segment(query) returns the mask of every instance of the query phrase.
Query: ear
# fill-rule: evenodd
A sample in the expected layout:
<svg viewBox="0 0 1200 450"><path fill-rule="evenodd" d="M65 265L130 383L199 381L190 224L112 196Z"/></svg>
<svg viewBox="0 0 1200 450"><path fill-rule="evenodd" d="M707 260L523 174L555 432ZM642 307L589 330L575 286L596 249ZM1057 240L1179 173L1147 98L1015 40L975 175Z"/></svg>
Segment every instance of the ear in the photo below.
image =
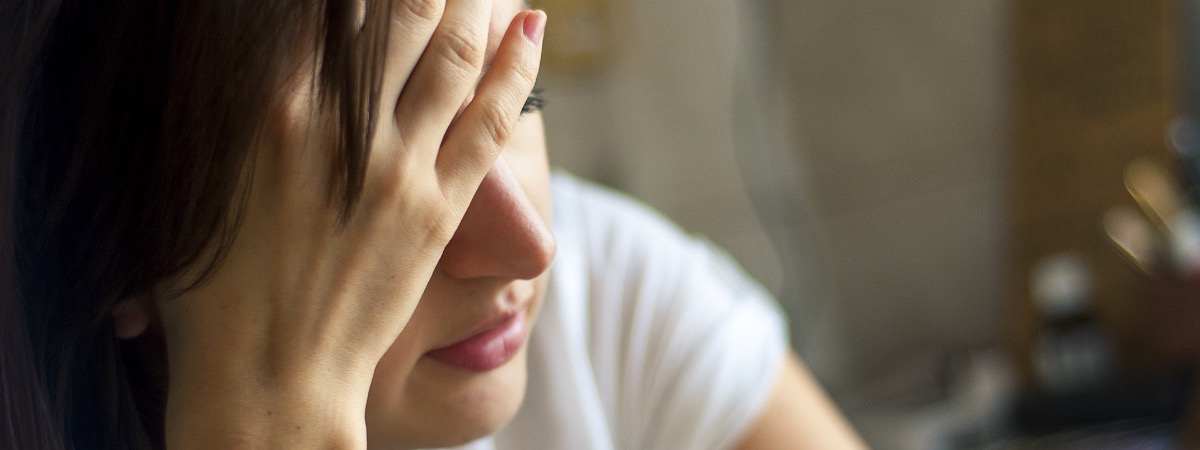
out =
<svg viewBox="0 0 1200 450"><path fill-rule="evenodd" d="M149 325L150 315L148 299L141 297L124 298L117 302L112 311L115 336L120 339L130 339L135 338L142 334Z"/></svg>

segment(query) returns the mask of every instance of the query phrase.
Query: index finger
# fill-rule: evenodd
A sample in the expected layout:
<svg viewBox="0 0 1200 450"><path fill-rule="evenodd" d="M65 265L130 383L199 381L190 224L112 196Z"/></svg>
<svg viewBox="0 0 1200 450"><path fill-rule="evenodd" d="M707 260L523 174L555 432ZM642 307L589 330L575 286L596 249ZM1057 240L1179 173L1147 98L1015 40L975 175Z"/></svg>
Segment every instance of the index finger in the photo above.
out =
<svg viewBox="0 0 1200 450"><path fill-rule="evenodd" d="M449 183L461 182L476 186L490 168L511 134L527 98L535 83L540 64L541 41L547 16L541 11L527 11L515 16L500 44L493 65L480 82L476 95L450 127L446 140L438 154L436 164L439 175ZM467 195L473 194L474 189L464 190Z"/></svg>

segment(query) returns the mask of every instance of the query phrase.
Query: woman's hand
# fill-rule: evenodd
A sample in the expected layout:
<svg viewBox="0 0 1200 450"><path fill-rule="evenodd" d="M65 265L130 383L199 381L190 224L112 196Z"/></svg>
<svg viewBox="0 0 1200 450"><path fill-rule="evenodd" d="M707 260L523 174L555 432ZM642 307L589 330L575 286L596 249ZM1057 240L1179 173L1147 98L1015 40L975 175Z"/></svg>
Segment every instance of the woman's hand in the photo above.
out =
<svg viewBox="0 0 1200 450"><path fill-rule="evenodd" d="M360 203L342 223L340 203L331 200L331 144L336 138L328 115L321 111L308 65L284 92L256 152L241 226L230 249L211 276L194 289L158 304L167 343L170 379L166 429L169 446L333 447L365 445L364 409L374 367L406 325L440 257L478 187L512 131L538 70L544 14L525 11L514 18L481 82L492 0L395 0L381 93L382 105Z"/></svg>

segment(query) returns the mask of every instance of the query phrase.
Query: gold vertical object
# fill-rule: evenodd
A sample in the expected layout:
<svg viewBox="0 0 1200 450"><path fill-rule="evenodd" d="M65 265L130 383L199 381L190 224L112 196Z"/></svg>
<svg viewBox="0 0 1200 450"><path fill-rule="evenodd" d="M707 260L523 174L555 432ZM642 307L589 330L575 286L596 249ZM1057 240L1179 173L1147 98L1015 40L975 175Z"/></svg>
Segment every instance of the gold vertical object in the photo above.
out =
<svg viewBox="0 0 1200 450"><path fill-rule="evenodd" d="M584 73L598 71L611 51L614 32L612 12L608 0L537 0L532 2L533 6L544 10L550 19L547 26L543 51L543 64L552 70L573 73Z"/></svg>
<svg viewBox="0 0 1200 450"><path fill-rule="evenodd" d="M1030 300L1029 272L1041 257L1063 251L1077 252L1087 260L1093 272L1095 312L1115 347L1118 362L1127 370L1152 366L1154 357L1146 317L1147 288L1144 280L1122 262L1103 234L1104 210L1115 205L1134 206L1121 181L1127 164L1140 156L1166 162L1170 155L1163 136L1177 109L1175 39L1176 27L1173 2L1166 0L1017 0L1014 7L1011 125L1012 141L1009 213L1012 244L1009 261L1012 308L1010 341L1023 382L1030 387L1034 378L1031 358L1040 320Z"/></svg>

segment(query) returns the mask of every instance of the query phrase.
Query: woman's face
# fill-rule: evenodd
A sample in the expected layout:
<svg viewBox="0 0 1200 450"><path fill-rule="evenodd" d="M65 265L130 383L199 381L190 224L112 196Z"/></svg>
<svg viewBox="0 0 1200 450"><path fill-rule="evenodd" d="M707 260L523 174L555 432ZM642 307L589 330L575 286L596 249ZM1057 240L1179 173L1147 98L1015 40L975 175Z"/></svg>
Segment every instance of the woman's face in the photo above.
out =
<svg viewBox="0 0 1200 450"><path fill-rule="evenodd" d="M526 340L545 292L546 274L556 250L550 227L550 182L540 112L523 115L507 146L481 185L453 239L449 243L408 325L377 366L369 395L366 416L370 444L373 448L449 446L464 443L495 431L513 417L523 398L526 381ZM508 25L523 6L519 0L495 0L488 44L489 61Z"/></svg>

